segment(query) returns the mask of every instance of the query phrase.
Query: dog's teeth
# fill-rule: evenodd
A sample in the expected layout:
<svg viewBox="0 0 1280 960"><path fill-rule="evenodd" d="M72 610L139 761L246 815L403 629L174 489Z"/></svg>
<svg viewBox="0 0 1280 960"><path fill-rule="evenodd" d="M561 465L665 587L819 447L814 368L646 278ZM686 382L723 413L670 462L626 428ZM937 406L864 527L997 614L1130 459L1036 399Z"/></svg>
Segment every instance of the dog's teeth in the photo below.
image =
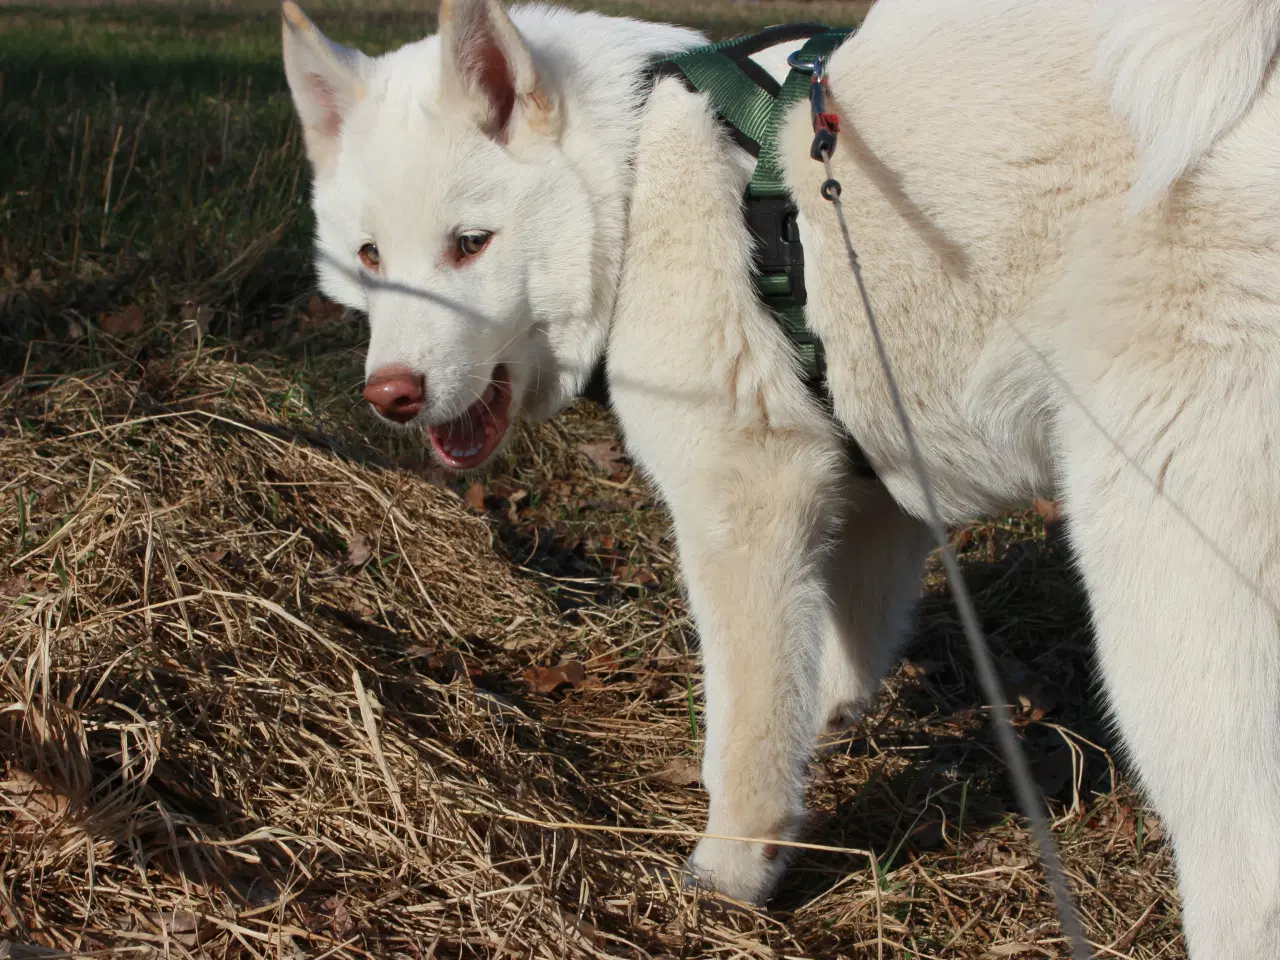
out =
<svg viewBox="0 0 1280 960"><path fill-rule="evenodd" d="M482 399L486 405L491 404L496 399L497 393L497 387L491 383L485 392Z"/></svg>

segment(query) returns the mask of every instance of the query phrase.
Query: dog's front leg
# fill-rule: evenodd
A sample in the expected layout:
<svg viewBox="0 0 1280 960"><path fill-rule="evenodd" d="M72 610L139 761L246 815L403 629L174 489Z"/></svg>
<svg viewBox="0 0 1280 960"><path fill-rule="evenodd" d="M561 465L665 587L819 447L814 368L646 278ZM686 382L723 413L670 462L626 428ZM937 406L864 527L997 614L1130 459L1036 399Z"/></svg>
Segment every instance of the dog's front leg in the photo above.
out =
<svg viewBox="0 0 1280 960"><path fill-rule="evenodd" d="M835 520L831 495L838 487L828 450L796 436L765 434L712 453L714 463L700 453L705 478L687 483L673 498L680 552L701 641L706 703L703 779L711 799L707 833L727 837L759 838L753 842L712 838L701 840L690 863L701 882L731 896L760 903L769 895L788 857L787 850L768 841L795 838L802 823L804 783L817 726L816 699L828 600L821 557Z"/></svg>
<svg viewBox="0 0 1280 960"><path fill-rule="evenodd" d="M671 508L688 592L699 634L705 681L705 732L703 779L711 800L707 833L752 840L702 839L693 855L690 867L700 882L737 899L762 902L770 893L787 859L787 849L770 842L795 838L802 824L805 774L818 726L818 675L828 611L824 555L837 522L836 494L842 490L834 444L826 438L761 429L745 436L702 429L674 423L673 435L693 439L678 458L666 458L653 472Z"/></svg>
<svg viewBox="0 0 1280 960"><path fill-rule="evenodd" d="M805 772L818 727L817 675L828 616L824 554L836 529L843 484L840 442L832 425L810 400L790 358L792 347L759 301L751 278L752 244L742 217L742 196L751 168L740 163L704 100L665 79L650 97L637 151L629 243L608 353L610 391L632 455L659 487L672 513L704 664L706 712L703 777L710 796L709 833L749 840L703 839L691 858L697 878L730 896L759 902L768 896L787 858L775 841L794 838L802 821Z"/></svg>

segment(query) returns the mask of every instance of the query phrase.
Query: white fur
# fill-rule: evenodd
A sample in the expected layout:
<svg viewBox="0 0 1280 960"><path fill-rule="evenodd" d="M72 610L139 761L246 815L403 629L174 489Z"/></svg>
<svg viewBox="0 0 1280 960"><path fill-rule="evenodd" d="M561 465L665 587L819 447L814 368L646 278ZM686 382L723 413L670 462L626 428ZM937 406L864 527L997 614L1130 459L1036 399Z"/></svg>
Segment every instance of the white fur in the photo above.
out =
<svg viewBox="0 0 1280 960"><path fill-rule="evenodd" d="M947 519L962 522L1056 492L1064 498L1097 629L1103 680L1128 750L1173 838L1192 960L1280 959L1280 512L1274 490L1280 456L1280 81L1262 75L1275 47L1275 0L1033 0L882 0L830 64L832 99L844 122L835 164L865 278ZM837 431L800 384L789 345L754 295L740 199L751 165L715 124L706 101L667 78L644 100L633 82L647 56L698 42L689 31L536 7L505 14L497 0L454 0L442 9L443 34L373 61L334 51L299 14L285 30L285 60L313 158L322 284L330 294L371 315L370 369L397 361L424 373L431 401L421 420L438 423L471 402L497 361L513 369L516 411L536 418L563 408L606 347L613 400L629 448L670 505L705 663L708 831L757 841L703 840L690 861L694 874L728 894L764 901L787 860L771 843L804 829L804 767L818 729L846 721L871 692L908 629L927 547L921 500L829 204L820 199L805 106L798 105L781 138L806 248L810 324L826 343L835 411L878 468L879 483L849 477ZM464 269L441 264L440 249L457 226L498 230L493 246ZM509 61L510 121L475 73L477 36ZM362 275L354 254L369 239L382 250L383 275Z"/></svg>
<svg viewBox="0 0 1280 960"><path fill-rule="evenodd" d="M1138 139L1141 165L1130 196L1135 210L1163 196L1246 112L1256 97L1280 40L1280 0L1100 0L1099 19L1102 36L1098 51L1098 67L1113 87L1112 102L1116 111L1130 123Z"/></svg>
<svg viewBox="0 0 1280 960"><path fill-rule="evenodd" d="M784 82L790 72L791 68L787 61L789 57L804 46L806 41L802 39L777 44L766 48L754 54L749 57L780 83Z"/></svg>
<svg viewBox="0 0 1280 960"><path fill-rule="evenodd" d="M429 37L377 58L350 56L351 71L337 69L344 61L315 53L331 46L310 23L284 25L285 60L296 103L304 119L316 113L310 87L297 80L318 62L331 88L360 88L315 173L313 198L317 225L317 266L321 287L330 297L367 313L372 328L366 370L402 363L427 374L429 422L444 422L460 414L482 394L496 365L505 362L512 374L516 406L530 416L543 417L560 410L583 387L603 347L618 282L641 94L636 81L651 52L687 48L702 38L684 29L539 7L523 10L518 22L563 118L563 128L549 131L517 119L511 141L501 145L475 128L467 95L446 88L440 36ZM494 229L498 235L483 257L459 270L441 265L451 231L474 228ZM383 259L380 277L362 269L356 253L368 240L376 240ZM458 8L488 6L459 0Z"/></svg>

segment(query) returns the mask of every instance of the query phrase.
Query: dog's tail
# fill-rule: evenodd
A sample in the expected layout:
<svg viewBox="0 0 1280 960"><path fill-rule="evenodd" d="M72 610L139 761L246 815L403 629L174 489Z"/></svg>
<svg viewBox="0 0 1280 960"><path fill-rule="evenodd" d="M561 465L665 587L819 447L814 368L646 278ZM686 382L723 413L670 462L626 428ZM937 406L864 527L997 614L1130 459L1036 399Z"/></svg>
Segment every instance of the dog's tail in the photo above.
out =
<svg viewBox="0 0 1280 960"><path fill-rule="evenodd" d="M1138 140L1140 166L1129 199L1135 211L1160 198L1244 115L1256 97L1280 41L1280 0L1099 0L1102 30L1097 65L1111 86L1113 107L1130 125Z"/></svg>

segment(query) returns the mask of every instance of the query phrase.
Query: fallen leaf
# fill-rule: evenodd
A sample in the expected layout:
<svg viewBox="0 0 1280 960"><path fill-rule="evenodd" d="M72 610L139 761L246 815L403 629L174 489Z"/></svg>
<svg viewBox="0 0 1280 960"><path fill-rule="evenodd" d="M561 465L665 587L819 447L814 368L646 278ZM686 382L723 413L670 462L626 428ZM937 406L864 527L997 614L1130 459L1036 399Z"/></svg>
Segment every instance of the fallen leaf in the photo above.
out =
<svg viewBox="0 0 1280 960"><path fill-rule="evenodd" d="M1014 850L997 841L985 837L970 848L971 855L980 855L985 854L991 864L995 866L1006 866L1015 869L1024 869L1033 862L1028 858L1021 856Z"/></svg>
<svg viewBox="0 0 1280 960"><path fill-rule="evenodd" d="M330 928L335 937L343 938L354 928L355 924L347 907L344 897L331 897L322 904L322 908L330 915Z"/></svg>
<svg viewBox="0 0 1280 960"><path fill-rule="evenodd" d="M69 798L41 782L28 772L16 768L10 770L9 779L0 783L0 801L9 812L16 814L22 827L29 829L36 827L49 828L65 815L70 806Z"/></svg>
<svg viewBox="0 0 1280 960"><path fill-rule="evenodd" d="M1050 541L1056 541L1062 537L1064 528L1064 518L1059 501L1036 498L1033 502L1034 509L1042 518L1046 538Z"/></svg>
<svg viewBox="0 0 1280 960"><path fill-rule="evenodd" d="M983 837L974 842L969 848L970 855L977 857L981 857L988 856L994 849L996 845L995 841L988 837Z"/></svg>
<svg viewBox="0 0 1280 960"><path fill-rule="evenodd" d="M1016 711L1015 720L1020 723L1031 722L1038 723L1058 706L1049 689L1048 681L1031 667L1016 658L1009 657L1004 660L1003 669L1010 691L1014 696L1019 709Z"/></svg>
<svg viewBox="0 0 1280 960"><path fill-rule="evenodd" d="M1032 703L1030 698L1025 695L1019 695L1017 698L1021 713L1029 722L1038 723L1043 720L1048 713L1043 707Z"/></svg>
<svg viewBox="0 0 1280 960"><path fill-rule="evenodd" d="M1139 821L1141 821L1141 837L1143 846L1149 842L1158 842L1164 837L1164 830L1159 820L1146 811L1138 810L1123 802L1119 802L1114 813L1105 815L1098 820L1099 826L1106 828L1110 827L1113 831L1112 846L1117 835L1137 843L1139 831Z"/></svg>
<svg viewBox="0 0 1280 960"><path fill-rule="evenodd" d="M1033 509L1043 518L1046 523L1054 523L1060 520L1061 516L1061 507L1059 501L1040 498L1033 498Z"/></svg>
<svg viewBox="0 0 1280 960"><path fill-rule="evenodd" d="M587 677L584 665L575 661L568 661L549 667L532 666L524 671L523 677L530 685L534 692L546 694L552 692L565 683L577 688L585 682Z"/></svg>
<svg viewBox="0 0 1280 960"><path fill-rule="evenodd" d="M615 578L621 582L644 587L656 587L659 581L654 573L646 568L634 568L621 563L614 571Z"/></svg>
<svg viewBox="0 0 1280 960"><path fill-rule="evenodd" d="M1164 838L1164 831L1160 820L1147 814L1144 818L1144 842L1152 842L1157 843Z"/></svg>
<svg viewBox="0 0 1280 960"><path fill-rule="evenodd" d="M1129 950L1138 934L1149 918L1156 906L1160 904L1160 899L1158 896L1146 909L1136 922L1120 937L1112 944L1109 950L1122 953Z"/></svg>
<svg viewBox="0 0 1280 960"><path fill-rule="evenodd" d="M15 598L31 592L32 588L30 581L24 575L16 575L8 578L0 582L0 596Z"/></svg>
<svg viewBox="0 0 1280 960"><path fill-rule="evenodd" d="M902 670L906 676L914 679L932 675L945 667L944 663L934 660L925 659L917 661L904 661Z"/></svg>
<svg viewBox="0 0 1280 960"><path fill-rule="evenodd" d="M645 691L647 696L653 700L660 700L664 699L672 693L673 685L669 678L661 675L656 675L650 679Z"/></svg>
<svg viewBox="0 0 1280 960"><path fill-rule="evenodd" d="M594 466L603 473L611 475L625 469L627 465L625 454L621 452L615 444L609 442L579 444L579 450L584 453Z"/></svg>
<svg viewBox="0 0 1280 960"><path fill-rule="evenodd" d="M1113 848L1117 839L1121 837L1132 840L1136 834L1136 816L1133 808L1123 802L1118 802L1113 810L1102 813L1096 820L1099 829L1111 830L1111 836L1107 846L1108 851Z"/></svg>
<svg viewBox="0 0 1280 960"><path fill-rule="evenodd" d="M964 527L952 533L950 540L953 549L957 552L961 552L973 542L974 538L972 527Z"/></svg>
<svg viewBox="0 0 1280 960"><path fill-rule="evenodd" d="M943 843L944 839L943 822L938 816L930 816L925 818L911 830L908 839L911 849L918 851L926 851L935 849Z"/></svg>
<svg viewBox="0 0 1280 960"><path fill-rule="evenodd" d="M308 302L305 313L306 319L301 325L304 329L312 328L340 321L345 313L342 306L317 295L313 295Z"/></svg>
<svg viewBox="0 0 1280 960"><path fill-rule="evenodd" d="M372 552L361 535L355 534L348 541L346 561L351 568L356 569L361 567L372 559Z"/></svg>
<svg viewBox="0 0 1280 960"><path fill-rule="evenodd" d="M485 489L482 483L476 482L471 485L467 490L464 496L465 501L469 507L478 512L483 512L486 510L485 499Z"/></svg>
<svg viewBox="0 0 1280 960"><path fill-rule="evenodd" d="M186 947L195 947L204 942L206 943L220 932L215 926L202 920L197 914L184 910L148 913L146 919L166 936Z"/></svg>
<svg viewBox="0 0 1280 960"><path fill-rule="evenodd" d="M693 759L686 757L678 757L669 761L657 775L657 779L678 786L689 786L697 784L701 781L701 772L698 763Z"/></svg>
<svg viewBox="0 0 1280 960"><path fill-rule="evenodd" d="M105 315L100 318L99 325L103 331L112 336L121 337L135 335L142 331L145 321L145 315L142 309L135 304L127 307L118 313Z"/></svg>
<svg viewBox="0 0 1280 960"><path fill-rule="evenodd" d="M483 669L469 662L461 652L456 650L446 650L438 654L427 657L427 665L429 669L444 671L448 678L443 682L452 683L460 680L470 683L474 678L483 676Z"/></svg>

